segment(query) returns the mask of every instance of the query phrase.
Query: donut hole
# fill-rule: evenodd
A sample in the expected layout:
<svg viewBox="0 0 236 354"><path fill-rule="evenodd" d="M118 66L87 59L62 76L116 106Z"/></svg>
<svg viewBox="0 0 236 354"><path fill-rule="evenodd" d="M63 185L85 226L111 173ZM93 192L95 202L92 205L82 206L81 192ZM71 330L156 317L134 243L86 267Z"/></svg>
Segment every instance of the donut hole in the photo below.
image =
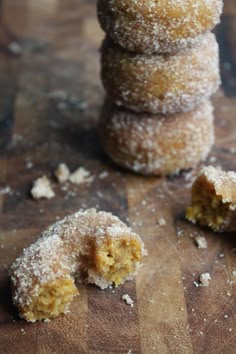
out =
<svg viewBox="0 0 236 354"><path fill-rule="evenodd" d="M24 317L29 321L33 322L37 320L42 320L46 318L48 319L56 317L60 314L68 312L68 306L71 302L73 298L78 292L73 280L68 278L61 278L52 282L41 285L36 295L32 297L32 301L23 309Z"/></svg>
<svg viewBox="0 0 236 354"><path fill-rule="evenodd" d="M127 239L108 239L101 245L95 249L94 259L95 271L100 277L105 278L109 282L113 283L117 286L122 283L128 278L130 274L134 273L140 260L142 256L142 249L140 244L137 240L133 239Z"/></svg>
<svg viewBox="0 0 236 354"><path fill-rule="evenodd" d="M209 226L215 231L219 231L225 220L229 209L229 203L223 203L222 196L216 194L214 186L206 181L207 180L203 179L197 182L193 187L192 194L192 206L188 207L187 210L186 216L188 220L194 222L198 222L202 225Z"/></svg>

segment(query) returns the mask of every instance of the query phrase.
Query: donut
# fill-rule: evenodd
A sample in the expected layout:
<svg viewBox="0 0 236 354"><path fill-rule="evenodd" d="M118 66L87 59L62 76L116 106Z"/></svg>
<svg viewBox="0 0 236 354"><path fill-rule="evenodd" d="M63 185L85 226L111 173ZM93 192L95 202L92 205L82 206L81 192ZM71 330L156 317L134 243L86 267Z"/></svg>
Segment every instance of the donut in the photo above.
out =
<svg viewBox="0 0 236 354"><path fill-rule="evenodd" d="M194 109L200 102L207 98L218 89L220 83L218 46L214 34L208 33L204 37L200 44L193 48L182 51L173 56L167 55L143 55L131 53L116 45L106 37L101 49L101 76L106 91L111 100L118 105L128 108L137 112L141 112L169 114L184 112Z"/></svg>
<svg viewBox="0 0 236 354"><path fill-rule="evenodd" d="M193 184L192 189L192 198L191 205L186 210L186 218L193 223L199 223L200 225L207 226L217 232L228 231L236 231L236 173L232 171L222 171L221 169L217 169L212 166L208 166L203 168Z"/></svg>
<svg viewBox="0 0 236 354"><path fill-rule="evenodd" d="M175 53L180 50L194 45L200 41L202 34L212 30L219 21L222 12L223 0L160 0L156 1L144 0L98 0L98 18L102 28L116 43L130 51L149 54L157 53L161 54L166 53Z"/></svg>
<svg viewBox="0 0 236 354"><path fill-rule="evenodd" d="M107 100L104 105L100 115L99 129L101 138L101 142L106 153L113 161L122 167L144 175L166 175L178 173L181 169L189 169L195 166L208 155L214 141L213 112L213 108L210 102L206 101L194 110L190 112L167 116L161 115L151 115L144 113L135 113L126 109L118 107Z"/></svg>
<svg viewBox="0 0 236 354"><path fill-rule="evenodd" d="M36 242L24 250L23 254L12 264L10 272L12 284L13 300L19 311L20 316L30 322L34 322L38 320L48 320L68 312L70 303L78 293L75 279L95 284L103 289L113 284L117 286L134 277L139 267L141 258L147 253L140 237L121 221L110 213L104 212L97 212L93 208L85 211L80 211L57 222L47 229Z"/></svg>

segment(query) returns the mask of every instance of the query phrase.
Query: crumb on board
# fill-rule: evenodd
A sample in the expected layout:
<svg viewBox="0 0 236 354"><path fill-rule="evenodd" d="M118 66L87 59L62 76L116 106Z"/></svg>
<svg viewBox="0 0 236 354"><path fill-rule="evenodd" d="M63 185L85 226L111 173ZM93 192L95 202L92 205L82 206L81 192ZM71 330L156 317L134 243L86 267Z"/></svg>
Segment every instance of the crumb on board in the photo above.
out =
<svg viewBox="0 0 236 354"><path fill-rule="evenodd" d="M48 323L51 322L51 319L48 318L43 320L44 323Z"/></svg>
<svg viewBox="0 0 236 354"><path fill-rule="evenodd" d="M232 272L232 274L235 278L236 276L236 270L235 268Z"/></svg>
<svg viewBox="0 0 236 354"><path fill-rule="evenodd" d="M0 190L0 195L10 194L12 191L10 187L8 186L5 187L1 189Z"/></svg>
<svg viewBox="0 0 236 354"><path fill-rule="evenodd" d="M39 199L43 198L50 199L56 196L51 186L50 180L49 180L47 176L43 175L45 176L40 177L33 182L33 187L31 190L32 197L35 199Z"/></svg>
<svg viewBox="0 0 236 354"><path fill-rule="evenodd" d="M9 52L16 55L20 55L22 52L22 48L20 44L18 42L12 41L8 46L8 48Z"/></svg>
<svg viewBox="0 0 236 354"><path fill-rule="evenodd" d="M163 218L159 218L157 222L158 225L161 226L165 226L166 224L166 220Z"/></svg>
<svg viewBox="0 0 236 354"><path fill-rule="evenodd" d="M90 172L83 167L79 167L69 176L69 180L71 183L79 185L80 184L85 183L89 183L93 181L93 176L91 176Z"/></svg>
<svg viewBox="0 0 236 354"><path fill-rule="evenodd" d="M60 163L54 173L54 174L56 178L59 183L64 183L68 180L70 175L70 171L68 167L65 163Z"/></svg>
<svg viewBox="0 0 236 354"><path fill-rule="evenodd" d="M100 173L99 177L100 179L104 179L108 177L109 175L110 174L106 171L102 171L104 172Z"/></svg>
<svg viewBox="0 0 236 354"><path fill-rule="evenodd" d="M200 285L196 280L195 282L194 280L193 285L198 288Z"/></svg>
<svg viewBox="0 0 236 354"><path fill-rule="evenodd" d="M126 303L128 305L132 307L134 306L134 302L130 296L128 295L130 294L126 294L122 295L122 301L123 299Z"/></svg>
<svg viewBox="0 0 236 354"><path fill-rule="evenodd" d="M207 247L207 241L205 237L201 236L196 236L195 239L195 241L199 249L206 249Z"/></svg>
<svg viewBox="0 0 236 354"><path fill-rule="evenodd" d="M206 272L208 273L202 273L200 276L200 286L204 286L205 287L209 286L211 280L211 276L210 273Z"/></svg>

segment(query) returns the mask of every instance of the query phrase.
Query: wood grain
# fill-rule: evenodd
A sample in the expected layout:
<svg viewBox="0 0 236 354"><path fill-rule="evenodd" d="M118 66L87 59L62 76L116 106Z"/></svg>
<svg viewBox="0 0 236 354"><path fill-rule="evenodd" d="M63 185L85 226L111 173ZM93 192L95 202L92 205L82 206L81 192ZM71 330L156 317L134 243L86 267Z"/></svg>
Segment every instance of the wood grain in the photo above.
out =
<svg viewBox="0 0 236 354"><path fill-rule="evenodd" d="M99 77L99 45L104 35L97 24L95 0L20 0L5 0L1 2L0 45L0 70L6 60L12 61L17 83L14 105L13 137L9 147L0 153L0 188L11 187L12 193L0 195L0 354L57 354L87 353L91 354L116 353L178 353L232 354L236 352L236 317L235 288L236 280L232 273L236 266L235 234L217 234L190 224L184 218L184 210L190 199L190 179L196 175L199 169L170 178L144 178L119 169L103 155L96 132L97 120L104 96ZM102 291L92 286L80 286L80 294L71 305L71 313L67 316L62 316L48 323L29 324L19 319L11 301L8 268L22 250L36 239L39 233L53 221L80 208L93 207L103 210L111 211L133 227L143 238L149 252L135 282L128 282L117 289ZM206 163L236 171L236 54L235 50L236 14L235 0L226 0L222 23L216 31L221 50L222 89L214 96L216 143ZM87 168L95 178L92 184L69 188L76 194L70 195L59 186L53 178L53 171L59 162L66 162L72 171L79 166ZM31 199L29 192L33 180L43 174L51 178L56 195L55 199L36 202ZM76 99L77 105L49 99L48 93L60 89ZM210 272L212 279L210 286L197 288L193 284L202 272ZM206 236L208 249L197 249L194 240L195 235ZM23 51L18 55L9 52L8 46L13 41L18 41ZM134 307L130 307L120 298L127 292L134 301ZM101 179L99 174L108 171L108 177ZM164 218L166 225L158 225L159 218ZM32 167L28 169L28 162L32 162Z"/></svg>

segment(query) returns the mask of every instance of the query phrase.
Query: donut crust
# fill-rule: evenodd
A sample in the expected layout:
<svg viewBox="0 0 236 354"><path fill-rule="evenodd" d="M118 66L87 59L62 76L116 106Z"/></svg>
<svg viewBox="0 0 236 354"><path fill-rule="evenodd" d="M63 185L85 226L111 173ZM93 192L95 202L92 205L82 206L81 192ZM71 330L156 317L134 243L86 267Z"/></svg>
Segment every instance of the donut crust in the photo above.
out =
<svg viewBox="0 0 236 354"><path fill-rule="evenodd" d="M113 284L117 286L134 277L140 265L140 261L146 253L142 239L120 220L110 213L98 212L93 208L85 211L81 211L67 217L48 228L36 242L24 250L22 256L17 259L11 267L10 273L12 282L13 300L19 311L20 316L30 322L34 322L38 320L47 320L69 311L69 306L73 299L79 293L74 281L83 281L94 284L103 289Z"/></svg>
<svg viewBox="0 0 236 354"><path fill-rule="evenodd" d="M203 168L192 187L192 199L191 206L188 207L186 211L186 218L193 223L199 223L200 225L207 226L217 232L228 231L236 231L236 173L232 171L225 172L220 169L217 169L212 166L208 166Z"/></svg>
<svg viewBox="0 0 236 354"><path fill-rule="evenodd" d="M206 158L214 142L213 109L211 104L208 100L191 112L167 116L160 115L138 114L128 110L120 108L111 103L107 99L101 112L99 129L101 137L101 142L106 153L112 160L120 166L141 174L148 175L166 175L178 173L181 169L189 169L196 166L200 161Z"/></svg>
<svg viewBox="0 0 236 354"><path fill-rule="evenodd" d="M102 28L113 40L127 50L136 52L149 54L158 53L160 54L167 53L173 54L180 50L196 44L201 40L201 35L213 29L215 25L219 22L222 11L223 4L223 0L210 0L206 1L198 0L160 0L156 1L142 0L98 0L97 11L98 9L98 18Z"/></svg>
<svg viewBox="0 0 236 354"><path fill-rule="evenodd" d="M106 38L101 49L101 76L104 87L110 99L119 106L123 106L137 112L146 112L156 114L171 114L189 111L193 109L204 100L210 97L218 88L220 83L219 62L219 49L214 35L210 33L205 35L200 44L190 49L179 52L175 56L165 55L144 55L131 53L123 49Z"/></svg>

